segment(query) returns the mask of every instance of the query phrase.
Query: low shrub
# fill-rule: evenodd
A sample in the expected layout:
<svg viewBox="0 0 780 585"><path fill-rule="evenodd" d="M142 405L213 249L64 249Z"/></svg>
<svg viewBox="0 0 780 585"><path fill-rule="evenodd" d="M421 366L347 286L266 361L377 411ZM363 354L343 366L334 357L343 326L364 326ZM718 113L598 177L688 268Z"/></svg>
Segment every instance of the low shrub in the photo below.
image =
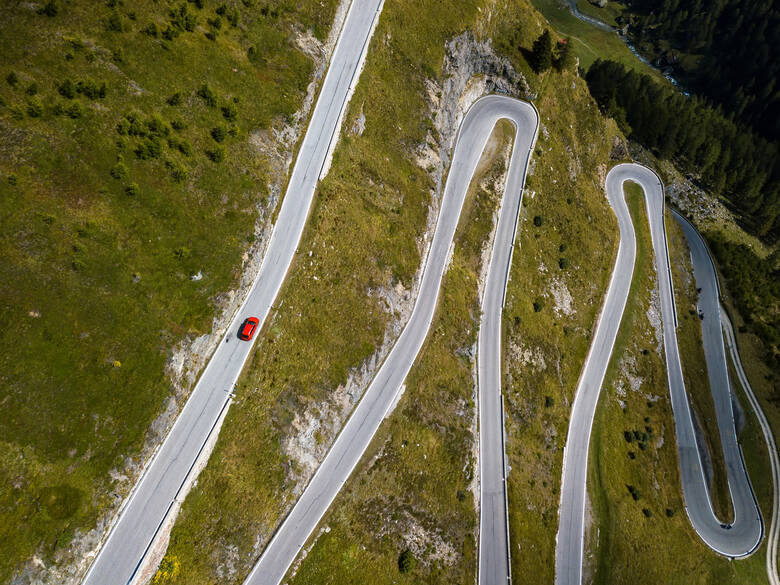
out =
<svg viewBox="0 0 780 585"><path fill-rule="evenodd" d="M214 149L208 150L206 152L207 157L212 161L216 163L220 163L224 161L225 157L225 149L220 146L216 146Z"/></svg>
<svg viewBox="0 0 780 585"><path fill-rule="evenodd" d="M409 549L405 549L399 556L398 561L398 568L401 573L407 573L413 570L416 566L416 559L413 554Z"/></svg>
<svg viewBox="0 0 780 585"><path fill-rule="evenodd" d="M221 126L214 127L211 131L211 136L215 141L219 143L223 142L227 135L227 131L225 127L220 125Z"/></svg>
<svg viewBox="0 0 780 585"><path fill-rule="evenodd" d="M38 118L42 116L44 111L44 106L41 100L38 96L33 96L28 100L27 107L27 113L30 117L34 118Z"/></svg>
<svg viewBox="0 0 780 585"><path fill-rule="evenodd" d="M122 180L126 179L129 175L129 171L126 165L120 160L117 164L112 167L110 173L112 177L117 180Z"/></svg>
<svg viewBox="0 0 780 585"><path fill-rule="evenodd" d="M216 107L217 103L217 96L210 88L207 84L203 84L199 90L198 89L197 95L205 102L207 106L212 107Z"/></svg>

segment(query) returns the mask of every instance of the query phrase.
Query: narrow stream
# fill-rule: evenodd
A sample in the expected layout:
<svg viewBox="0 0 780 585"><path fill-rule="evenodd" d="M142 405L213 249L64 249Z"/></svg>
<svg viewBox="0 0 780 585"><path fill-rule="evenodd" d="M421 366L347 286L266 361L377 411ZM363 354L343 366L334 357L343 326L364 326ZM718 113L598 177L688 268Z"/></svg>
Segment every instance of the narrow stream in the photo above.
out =
<svg viewBox="0 0 780 585"><path fill-rule="evenodd" d="M584 14L578 10L578 0L568 0L568 5L571 13L578 19L586 23L608 32L615 32L622 40L628 48L641 62L658 71L675 87L679 89L683 95L687 97L690 95L672 75L668 73L664 73L661 69L651 63L647 58L642 55L630 41L626 35L619 34L615 28L607 24L602 21Z"/></svg>

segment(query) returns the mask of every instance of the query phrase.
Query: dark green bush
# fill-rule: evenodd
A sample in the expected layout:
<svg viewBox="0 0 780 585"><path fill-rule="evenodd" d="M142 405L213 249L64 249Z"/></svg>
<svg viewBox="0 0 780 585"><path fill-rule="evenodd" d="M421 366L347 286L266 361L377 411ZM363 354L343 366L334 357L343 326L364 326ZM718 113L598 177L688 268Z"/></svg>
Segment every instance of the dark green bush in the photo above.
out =
<svg viewBox="0 0 780 585"><path fill-rule="evenodd" d="M167 160L165 163L166 168L170 170L171 174L171 178L178 183L182 182L186 180L188 176L188 172L185 167L175 161Z"/></svg>
<svg viewBox="0 0 780 585"><path fill-rule="evenodd" d="M176 106L181 104L183 100L182 99L182 94L179 90L173 94L167 99L167 104L171 106Z"/></svg>
<svg viewBox="0 0 780 585"><path fill-rule="evenodd" d="M30 117L37 118L42 116L44 111L44 107L42 101L38 96L33 96L28 100L27 107L27 112Z"/></svg>
<svg viewBox="0 0 780 585"><path fill-rule="evenodd" d="M137 158L143 160L155 159L161 157L163 150L163 144L160 138L155 136L152 136L144 139L136 148L134 151Z"/></svg>
<svg viewBox="0 0 780 585"><path fill-rule="evenodd" d="M171 20L171 25L180 31L194 32L197 22L197 16L189 12L187 3L183 2L176 9L172 9L169 13Z"/></svg>
<svg viewBox="0 0 780 585"><path fill-rule="evenodd" d="M105 21L105 27L107 31L112 32L123 32L125 27L123 23L121 14L117 11L113 11Z"/></svg>
<svg viewBox="0 0 780 585"><path fill-rule="evenodd" d="M568 268L570 264L568 259L564 257L563 257L559 259L559 265L560 269L566 269Z"/></svg>
<svg viewBox="0 0 780 585"><path fill-rule="evenodd" d="M38 14L45 15L49 17L55 17L59 12L59 2L56 0L49 0L44 6L38 9Z"/></svg>
<svg viewBox="0 0 780 585"><path fill-rule="evenodd" d="M211 136L215 141L219 143L223 142L227 135L227 131L224 126L216 126L211 131Z"/></svg>
<svg viewBox="0 0 780 585"><path fill-rule="evenodd" d="M65 111L67 116L73 119L77 119L82 117L83 113L83 109L82 105L78 102L73 102Z"/></svg>
<svg viewBox="0 0 780 585"><path fill-rule="evenodd" d="M413 570L416 566L416 560L413 554L409 549L405 549L399 556L398 561L398 568L401 573L407 573Z"/></svg>
<svg viewBox="0 0 780 585"><path fill-rule="evenodd" d="M76 94L76 87L70 79L67 79L58 86L58 92L64 97L68 99L73 99Z"/></svg>
<svg viewBox="0 0 780 585"><path fill-rule="evenodd" d="M538 215L533 218L533 222L536 227L539 227L543 225L544 221L543 217L539 215Z"/></svg>
<svg viewBox="0 0 780 585"><path fill-rule="evenodd" d="M98 83L90 79L78 81L75 87L75 91L93 100L105 98L107 93L107 87L104 81L99 86Z"/></svg>
<svg viewBox="0 0 780 585"><path fill-rule="evenodd" d="M196 94L203 99L207 106L212 107L216 107L217 103L217 99L216 95L210 88L207 84L203 84Z"/></svg>
<svg viewBox="0 0 780 585"><path fill-rule="evenodd" d="M140 189L138 185L138 184L133 182L126 186L125 191L125 193L129 196L136 196L140 193Z"/></svg>
<svg viewBox="0 0 780 585"><path fill-rule="evenodd" d="M177 143L177 149L183 154L188 157L192 155L193 149L190 143L185 140L183 140Z"/></svg>
<svg viewBox="0 0 780 585"><path fill-rule="evenodd" d="M225 119L232 122L236 120L238 111L236 105L229 101L226 105L221 108L222 114Z"/></svg>
<svg viewBox="0 0 780 585"><path fill-rule="evenodd" d="M113 178L117 180L123 180L127 178L129 174L129 171L126 165L120 160L117 164L112 167L110 173Z"/></svg>
<svg viewBox="0 0 780 585"><path fill-rule="evenodd" d="M208 150L206 152L207 157L212 161L216 163L222 163L225 159L225 149L220 146L216 146L214 149Z"/></svg>

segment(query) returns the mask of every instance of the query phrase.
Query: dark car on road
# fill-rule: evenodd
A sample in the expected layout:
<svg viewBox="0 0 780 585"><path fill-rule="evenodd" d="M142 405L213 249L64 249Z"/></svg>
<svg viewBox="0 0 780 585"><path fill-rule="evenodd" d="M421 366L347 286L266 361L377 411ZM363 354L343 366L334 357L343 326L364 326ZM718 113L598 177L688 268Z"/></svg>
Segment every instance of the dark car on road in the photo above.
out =
<svg viewBox="0 0 780 585"><path fill-rule="evenodd" d="M250 317L245 319L239 329L238 335L239 339L247 341L251 340L257 329L259 324L259 320L255 317Z"/></svg>

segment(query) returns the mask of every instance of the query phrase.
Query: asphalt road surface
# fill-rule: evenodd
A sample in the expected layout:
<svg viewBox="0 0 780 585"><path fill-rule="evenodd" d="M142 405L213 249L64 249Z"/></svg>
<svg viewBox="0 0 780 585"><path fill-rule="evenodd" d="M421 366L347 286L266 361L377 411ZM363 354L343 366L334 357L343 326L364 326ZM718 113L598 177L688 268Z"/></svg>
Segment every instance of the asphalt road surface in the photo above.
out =
<svg viewBox="0 0 780 585"><path fill-rule="evenodd" d="M780 579L777 566L778 544L780 537L780 459L772 429L753 391L742 365L735 339L733 328L725 310L721 305L721 320L725 334L726 342L739 380L757 417L767 445L772 473L773 485L773 496L772 515L767 543L766 560L766 567L770 585L780 585Z"/></svg>
<svg viewBox="0 0 780 585"><path fill-rule="evenodd" d="M703 239L688 221L675 212L674 217L682 228L690 248L696 286L701 290L698 301L698 308L702 315L702 338L710 388L714 402L727 473L728 484L734 510L734 522L725 529L721 527L721 521L715 518L707 494L703 494L698 486L685 493L688 514L695 529L708 546L725 555L734 557L743 556L753 551L758 545L763 534L762 520L744 464L737 437L732 404L732 393L729 381L721 320L718 282L715 269Z"/></svg>
<svg viewBox="0 0 780 585"><path fill-rule="evenodd" d="M132 579L148 548L168 514L202 448L230 400L230 394L253 345L236 338L238 326L246 316L254 315L264 322L279 291L297 247L306 222L316 186L350 90L357 81L361 59L365 53L374 21L382 4L381 0L360 0L352 4L337 43L306 133L302 143L260 271L243 306L236 314L225 338L218 347L168 435L147 467L121 511L84 580L85 585L124 585Z"/></svg>
<svg viewBox="0 0 780 585"><path fill-rule="evenodd" d="M695 435L681 368L676 336L676 314L664 219L664 190L659 178L647 168L636 164L621 164L611 169L606 178L607 197L618 219L620 240L617 259L607 297L575 396L564 455L559 527L556 550L556 584L561 585L580 585L582 574L583 540L588 452L591 429L600 390L628 295L636 256L636 237L623 193L623 182L630 181L640 184L644 192L658 280L668 381L675 422L682 488L688 515L695 530L708 545L719 553L733 557L743 556L753 551L762 537L762 524L746 475L739 450L724 450L735 512L735 521L731 527L723 528L713 513ZM718 413L721 438L734 433L730 399L726 416L726 405L721 406L725 419ZM717 342L713 332L704 343L712 354L706 359L716 359ZM717 319L717 284L711 281L708 293L714 295L716 306L709 319ZM725 373L725 360L721 371L713 366L710 377ZM740 493L733 492L743 481L748 491ZM730 392L726 378L726 396Z"/></svg>
<svg viewBox="0 0 780 585"><path fill-rule="evenodd" d="M510 119L517 128L483 301L484 310L478 346L480 401L482 504L480 554L480 583L484 585L506 584L508 572L508 556L504 483L503 426L500 392L500 317L526 169L538 124L538 114L530 104L502 96L487 96L478 100L467 113L460 129L430 250L425 261L419 292L410 319L356 408L298 501L279 528L246 581L246 585L277 585L317 525L359 461L401 390L402 385L426 338L435 310L442 279L468 186L492 130L499 119Z"/></svg>
<svg viewBox="0 0 780 585"><path fill-rule="evenodd" d="M575 394L564 453L559 518L559 528L556 540L556 584L561 585L579 585L581 580L584 522L589 442L597 402L625 307L632 278L636 255L636 239L629 212L623 194L623 181L631 180L641 185L646 194L658 193L663 206L663 195L659 180L651 171L638 165L618 165L609 172L606 179L607 198L617 217L620 237L617 256L606 298Z"/></svg>

